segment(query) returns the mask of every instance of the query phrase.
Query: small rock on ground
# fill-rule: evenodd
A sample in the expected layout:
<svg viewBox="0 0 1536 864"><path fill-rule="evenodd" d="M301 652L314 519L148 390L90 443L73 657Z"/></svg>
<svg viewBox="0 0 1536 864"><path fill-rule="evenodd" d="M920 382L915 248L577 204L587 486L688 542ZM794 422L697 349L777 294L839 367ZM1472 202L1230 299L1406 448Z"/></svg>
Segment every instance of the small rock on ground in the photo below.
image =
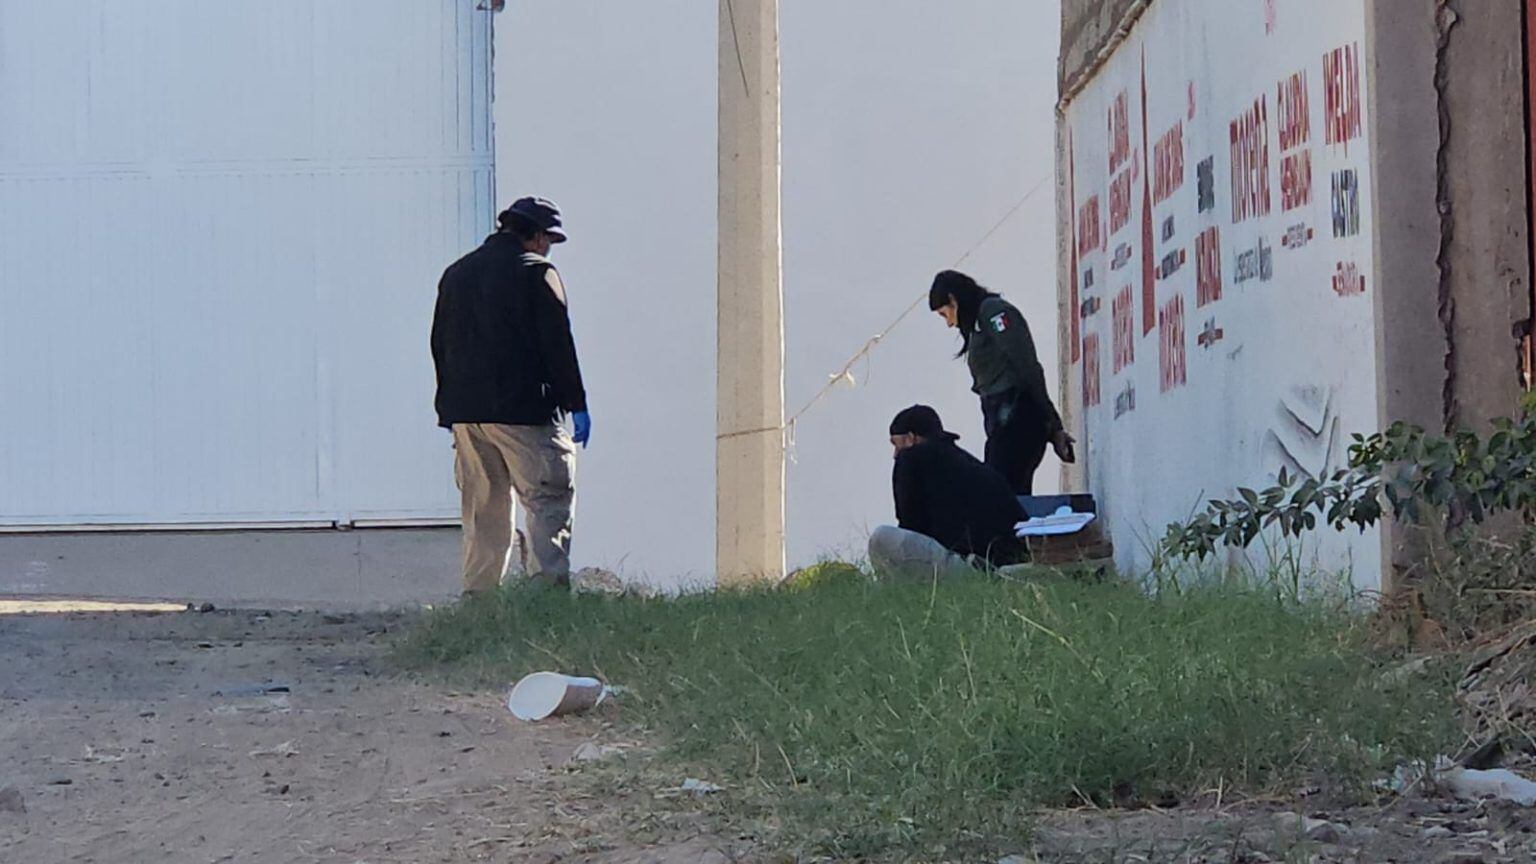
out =
<svg viewBox="0 0 1536 864"><path fill-rule="evenodd" d="M1281 831L1301 834L1311 841L1326 844L1338 844L1344 841L1346 829L1330 821L1310 818L1296 813L1283 813L1276 816L1276 821Z"/></svg>
<svg viewBox="0 0 1536 864"><path fill-rule="evenodd" d="M622 580L615 573L597 568L584 568L571 576L571 587L573 592L603 594L616 596L626 594L626 587Z"/></svg>
<svg viewBox="0 0 1536 864"><path fill-rule="evenodd" d="M1454 833L1451 829L1444 826L1433 826L1425 829L1421 832L1424 839L1429 840L1443 839L1453 837Z"/></svg>
<svg viewBox="0 0 1536 864"><path fill-rule="evenodd" d="M600 761L619 754L623 753L625 748L617 745L601 745L594 742L585 742L577 747L569 760L574 763L591 762Z"/></svg>
<svg viewBox="0 0 1536 864"><path fill-rule="evenodd" d="M19 790L13 787L0 788L0 813L24 814L27 812L23 795Z"/></svg>

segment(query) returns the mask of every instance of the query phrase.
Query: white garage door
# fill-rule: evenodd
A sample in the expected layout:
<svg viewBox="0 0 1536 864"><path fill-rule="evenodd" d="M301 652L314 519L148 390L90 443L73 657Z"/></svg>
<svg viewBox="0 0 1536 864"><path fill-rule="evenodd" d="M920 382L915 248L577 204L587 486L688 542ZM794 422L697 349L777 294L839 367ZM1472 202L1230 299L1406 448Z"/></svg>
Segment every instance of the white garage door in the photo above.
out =
<svg viewBox="0 0 1536 864"><path fill-rule="evenodd" d="M431 519L457 514L447 434L434 428L428 331L437 278L445 264L475 244L493 221L489 17L473 0L83 0L67 3L2 0L0 9L0 525L175 524Z"/></svg>

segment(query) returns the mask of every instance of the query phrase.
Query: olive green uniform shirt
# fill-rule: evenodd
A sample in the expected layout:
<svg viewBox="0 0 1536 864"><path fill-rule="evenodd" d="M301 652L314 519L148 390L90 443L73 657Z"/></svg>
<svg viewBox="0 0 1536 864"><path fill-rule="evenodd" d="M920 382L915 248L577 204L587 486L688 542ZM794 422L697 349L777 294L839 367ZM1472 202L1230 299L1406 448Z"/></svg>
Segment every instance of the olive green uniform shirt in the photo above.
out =
<svg viewBox="0 0 1536 864"><path fill-rule="evenodd" d="M1043 369L1027 324L1018 309L1000 297L993 296L983 301L980 307L976 328L971 337L967 354L967 362L973 378L973 389L980 397L995 396L1014 390L1047 420L1047 434L1053 434L1063 427L1059 415L1048 394Z"/></svg>

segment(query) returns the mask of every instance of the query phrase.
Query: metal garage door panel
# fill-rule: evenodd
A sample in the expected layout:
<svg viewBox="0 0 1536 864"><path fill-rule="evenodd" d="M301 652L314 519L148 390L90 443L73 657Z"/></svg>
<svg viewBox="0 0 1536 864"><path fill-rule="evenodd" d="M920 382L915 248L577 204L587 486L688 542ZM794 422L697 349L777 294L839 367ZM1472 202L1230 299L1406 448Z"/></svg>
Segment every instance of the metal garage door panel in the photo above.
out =
<svg viewBox="0 0 1536 864"><path fill-rule="evenodd" d="M299 1L230 3L100 0L70 4L0 3L0 464L0 525L349 520L355 516L436 517L454 511L446 438L432 429L430 360L425 346L433 285L442 265L474 242L491 219L488 22L471 0Z"/></svg>

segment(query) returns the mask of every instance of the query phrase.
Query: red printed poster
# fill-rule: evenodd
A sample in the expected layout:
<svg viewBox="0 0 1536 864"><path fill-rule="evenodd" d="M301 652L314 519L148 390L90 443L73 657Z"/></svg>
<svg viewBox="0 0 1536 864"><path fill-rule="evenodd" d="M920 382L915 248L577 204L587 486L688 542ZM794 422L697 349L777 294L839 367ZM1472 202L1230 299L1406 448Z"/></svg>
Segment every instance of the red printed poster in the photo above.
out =
<svg viewBox="0 0 1536 864"><path fill-rule="evenodd" d="M1187 356L1185 326L1185 310L1182 296L1176 295L1159 310L1160 372L1160 392L1167 392L1187 384Z"/></svg>

